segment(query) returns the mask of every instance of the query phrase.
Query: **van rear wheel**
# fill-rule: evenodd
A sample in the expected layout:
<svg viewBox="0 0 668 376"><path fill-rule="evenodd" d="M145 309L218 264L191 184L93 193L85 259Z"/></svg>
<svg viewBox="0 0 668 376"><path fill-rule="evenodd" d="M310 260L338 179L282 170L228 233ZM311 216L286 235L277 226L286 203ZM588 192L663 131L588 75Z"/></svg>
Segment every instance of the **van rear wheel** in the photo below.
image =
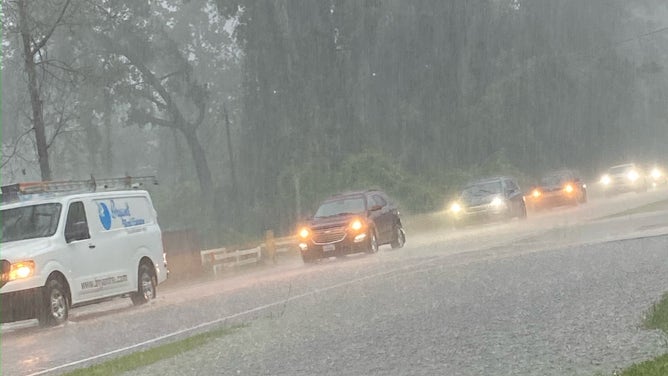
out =
<svg viewBox="0 0 668 376"><path fill-rule="evenodd" d="M131 299L134 305L141 305L146 303L156 297L156 285L155 278L149 267L145 264L141 264L139 268L138 275L138 284L137 291L131 294Z"/></svg>
<svg viewBox="0 0 668 376"><path fill-rule="evenodd" d="M69 303L67 290L61 282L56 277L48 280L44 288L43 293L42 306L38 308L38 321L41 326L53 326L62 324L67 321L69 314Z"/></svg>

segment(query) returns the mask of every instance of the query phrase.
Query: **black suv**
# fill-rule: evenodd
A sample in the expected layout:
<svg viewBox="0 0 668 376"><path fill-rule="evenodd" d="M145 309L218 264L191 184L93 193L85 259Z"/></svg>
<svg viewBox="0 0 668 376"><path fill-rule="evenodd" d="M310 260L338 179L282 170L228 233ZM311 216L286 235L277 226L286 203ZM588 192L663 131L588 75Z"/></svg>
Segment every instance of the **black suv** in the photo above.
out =
<svg viewBox="0 0 668 376"><path fill-rule="evenodd" d="M399 211L384 192L377 190L369 190L335 195L322 202L315 214L297 233L299 246L303 260L308 263L320 258L363 252L373 253L377 252L380 245L389 244L394 248L402 248L405 242L405 235L399 215Z"/></svg>
<svg viewBox="0 0 668 376"><path fill-rule="evenodd" d="M507 219L515 217L522 219L526 218L527 213L526 206L523 194L515 180L508 177L495 177L476 181L466 186L456 200L450 204L449 212L454 221L455 225L459 225L475 221L501 219Z"/></svg>
<svg viewBox="0 0 668 376"><path fill-rule="evenodd" d="M575 205L587 203L587 186L582 180L577 172L570 170L560 170L544 175L539 184L531 188L530 194L526 196L525 200L530 209L538 210L565 205Z"/></svg>

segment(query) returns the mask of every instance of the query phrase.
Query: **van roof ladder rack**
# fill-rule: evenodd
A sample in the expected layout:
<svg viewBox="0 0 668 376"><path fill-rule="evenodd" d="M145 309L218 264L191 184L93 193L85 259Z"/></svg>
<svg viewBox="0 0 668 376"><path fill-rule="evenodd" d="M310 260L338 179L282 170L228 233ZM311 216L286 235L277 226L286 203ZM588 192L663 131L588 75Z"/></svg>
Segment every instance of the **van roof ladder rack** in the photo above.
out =
<svg viewBox="0 0 668 376"><path fill-rule="evenodd" d="M21 196L28 196L44 194L55 194L104 191L130 189L138 189L150 184L157 185L158 183L155 176L142 176L136 177L128 176L117 178L111 178L95 179L92 175L90 180L52 181L25 182L2 186L2 202L11 202L21 200Z"/></svg>

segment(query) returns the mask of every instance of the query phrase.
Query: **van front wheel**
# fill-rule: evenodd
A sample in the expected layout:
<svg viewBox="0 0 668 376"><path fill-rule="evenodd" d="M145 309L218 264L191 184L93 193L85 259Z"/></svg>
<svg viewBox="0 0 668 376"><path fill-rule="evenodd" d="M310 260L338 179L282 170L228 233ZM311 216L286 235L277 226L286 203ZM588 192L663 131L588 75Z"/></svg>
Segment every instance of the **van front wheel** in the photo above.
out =
<svg viewBox="0 0 668 376"><path fill-rule="evenodd" d="M146 264L142 264L139 268L138 275L138 284L137 291L131 294L131 299L134 305L141 305L146 303L152 299L156 298L156 284L154 276L150 269Z"/></svg>
<svg viewBox="0 0 668 376"><path fill-rule="evenodd" d="M44 287L42 306L39 308L38 319L40 326L53 326L62 324L67 321L69 312L69 303L67 291L61 282L56 277L48 280Z"/></svg>

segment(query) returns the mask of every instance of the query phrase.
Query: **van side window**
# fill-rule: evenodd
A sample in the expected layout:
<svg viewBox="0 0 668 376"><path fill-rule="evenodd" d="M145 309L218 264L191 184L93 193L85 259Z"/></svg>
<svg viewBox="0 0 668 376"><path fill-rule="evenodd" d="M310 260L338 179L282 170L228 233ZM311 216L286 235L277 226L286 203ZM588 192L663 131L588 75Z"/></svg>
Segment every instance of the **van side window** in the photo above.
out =
<svg viewBox="0 0 668 376"><path fill-rule="evenodd" d="M65 234L69 234L76 231L75 224L79 223L83 223L83 225L78 225L84 227L87 235L81 239L88 239L90 238L84 206L82 202L74 202L70 204L68 212L65 230Z"/></svg>

